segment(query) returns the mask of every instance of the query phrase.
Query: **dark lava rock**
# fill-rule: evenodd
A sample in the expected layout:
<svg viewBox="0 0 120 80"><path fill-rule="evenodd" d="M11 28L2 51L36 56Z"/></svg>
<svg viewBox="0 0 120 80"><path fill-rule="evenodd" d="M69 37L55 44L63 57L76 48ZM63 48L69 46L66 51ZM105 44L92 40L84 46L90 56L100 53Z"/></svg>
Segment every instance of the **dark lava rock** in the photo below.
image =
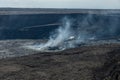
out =
<svg viewBox="0 0 120 80"><path fill-rule="evenodd" d="M120 80L120 49L115 49L117 50L114 50L110 52L106 55L106 61L103 66L99 69L96 70L99 70L95 73L99 72L96 77L96 80Z"/></svg>
<svg viewBox="0 0 120 80"><path fill-rule="evenodd" d="M106 45L86 46L78 48L72 49L67 50L59 52L43 52L36 54L20 57L11 58L3 59L0 60L0 80L120 80L120 45L118 44L108 44Z"/></svg>

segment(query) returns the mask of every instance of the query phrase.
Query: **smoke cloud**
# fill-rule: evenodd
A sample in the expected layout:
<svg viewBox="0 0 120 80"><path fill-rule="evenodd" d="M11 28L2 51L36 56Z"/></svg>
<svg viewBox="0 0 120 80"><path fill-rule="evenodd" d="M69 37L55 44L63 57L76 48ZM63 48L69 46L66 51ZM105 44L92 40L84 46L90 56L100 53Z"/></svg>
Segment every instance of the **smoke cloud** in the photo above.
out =
<svg viewBox="0 0 120 80"><path fill-rule="evenodd" d="M57 29L52 32L50 36L48 41L45 43L43 43L35 45L31 45L27 46L28 48L41 51L52 50L56 49L57 50L63 50L71 48L75 48L75 47L79 46L84 43L86 44L90 42L91 41L106 39L108 39L109 40L114 38L115 39L119 37L120 35L120 33L117 33L120 31L119 24L120 26L119 20L120 22L120 18L118 17L114 17L114 18L112 17L106 18L104 14L104 16L86 15L88 16L79 16L76 18L64 17L61 21L62 25Z"/></svg>
<svg viewBox="0 0 120 80"><path fill-rule="evenodd" d="M63 50L67 48L71 48L75 47L74 44L73 42L72 44L72 42L68 44L67 41L68 40L71 38L74 38L74 30L73 32L71 25L72 27L72 20L67 18L66 16L63 20L62 18L62 25L57 29L53 32L52 31L52 36L51 34L47 43L39 44L41 45L28 46L29 48L34 49L41 50L39 51L48 50L50 48L57 48L58 49L59 47L59 50Z"/></svg>

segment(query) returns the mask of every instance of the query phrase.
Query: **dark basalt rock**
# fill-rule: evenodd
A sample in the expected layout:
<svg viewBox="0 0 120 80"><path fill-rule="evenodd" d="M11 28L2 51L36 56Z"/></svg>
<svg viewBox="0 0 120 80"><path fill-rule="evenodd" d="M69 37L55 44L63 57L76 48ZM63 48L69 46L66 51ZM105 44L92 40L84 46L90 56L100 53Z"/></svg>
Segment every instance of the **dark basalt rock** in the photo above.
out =
<svg viewBox="0 0 120 80"><path fill-rule="evenodd" d="M107 53L106 57L106 61L103 66L99 69L98 68L96 72L98 73L96 77L96 80L120 80L120 49L117 49L112 51L108 53Z"/></svg>
<svg viewBox="0 0 120 80"><path fill-rule="evenodd" d="M84 46L83 47L65 50L66 51L54 52L40 52L37 54L30 55L26 56L11 58L1 59L0 62L0 80L120 80L120 53L120 45L118 44L113 44L105 45L106 44L102 45Z"/></svg>

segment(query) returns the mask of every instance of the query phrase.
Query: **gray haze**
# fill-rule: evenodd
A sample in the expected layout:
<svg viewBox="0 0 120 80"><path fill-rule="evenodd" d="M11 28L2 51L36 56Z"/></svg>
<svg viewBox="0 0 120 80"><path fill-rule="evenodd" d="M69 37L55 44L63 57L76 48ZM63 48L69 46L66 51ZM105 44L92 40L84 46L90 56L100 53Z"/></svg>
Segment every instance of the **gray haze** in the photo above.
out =
<svg viewBox="0 0 120 80"><path fill-rule="evenodd" d="M120 9L120 0L0 0L0 7L10 7L25 8L85 8L100 9Z"/></svg>

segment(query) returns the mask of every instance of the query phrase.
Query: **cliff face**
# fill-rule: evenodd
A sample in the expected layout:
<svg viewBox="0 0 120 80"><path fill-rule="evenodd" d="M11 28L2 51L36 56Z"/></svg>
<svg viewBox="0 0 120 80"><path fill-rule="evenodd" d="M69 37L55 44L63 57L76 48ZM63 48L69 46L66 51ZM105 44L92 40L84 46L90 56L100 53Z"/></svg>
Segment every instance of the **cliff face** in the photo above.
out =
<svg viewBox="0 0 120 80"><path fill-rule="evenodd" d="M33 39L31 38L36 39L41 38L41 39L45 37L46 39L48 36L50 31L51 31L58 27L59 26L40 27L38 26L42 25L57 23L58 21L59 20L64 16L66 15L60 15L50 14L52 15L46 14L33 14L31 15L0 15L0 35L1 35L0 39L21 39L19 38L24 39ZM23 29L27 27L31 27L33 26L37 26L39 27L37 28Z"/></svg>
<svg viewBox="0 0 120 80"><path fill-rule="evenodd" d="M82 14L119 14L120 12L120 10L118 9L114 10L116 9L62 9L50 8L46 9L48 8L45 9L41 8L0 8L0 15L15 15L30 14L71 14L75 13Z"/></svg>
<svg viewBox="0 0 120 80"><path fill-rule="evenodd" d="M99 27L105 28L109 28L107 27L112 26L117 27L118 32L113 36L115 36L120 34L119 32L120 28L118 26L120 25L119 20L120 22L120 17L118 13L120 11L118 10L114 12L114 10L109 10L107 11L112 11L115 13L109 14L96 14L96 11L99 13L100 10L92 10L90 12L94 14L89 14L89 10L84 10L82 11L86 13L82 13L81 14L82 10L78 10L80 12L78 13L73 11L75 10L66 11L68 10L59 10L57 11L61 11L60 12L56 14L57 10L52 10L48 10L49 13L49 11L54 11L49 14L46 12L37 14L35 13L33 13L37 11L40 12L43 10L35 9L4 9L0 9L0 13L4 11L6 13L1 15L0 16L0 39L47 39L49 36L50 32L59 27L60 20L64 17L67 16L72 18L76 20L77 20L77 18L79 23L86 19L89 22L86 22L89 27L93 26L94 24ZM26 14L19 14L19 11L24 11L25 13ZM41 25L47 25L50 24L54 24L56 25L42 26L41 28ZM33 14L26 13L27 11L33 12L31 13ZM100 13L105 13L102 11L102 9ZM9 14L9 10L11 12L12 14ZM32 27L30 28L26 29L26 27ZM69 12L71 11L75 12L73 13ZM64 12L65 11L64 15L62 12ZM47 11L47 10L46 8L45 11ZM90 16L90 17L87 16L91 15ZM81 25L79 26L84 26L82 25ZM13 10L14 12L12 12ZM15 12L15 14L13 13Z"/></svg>

